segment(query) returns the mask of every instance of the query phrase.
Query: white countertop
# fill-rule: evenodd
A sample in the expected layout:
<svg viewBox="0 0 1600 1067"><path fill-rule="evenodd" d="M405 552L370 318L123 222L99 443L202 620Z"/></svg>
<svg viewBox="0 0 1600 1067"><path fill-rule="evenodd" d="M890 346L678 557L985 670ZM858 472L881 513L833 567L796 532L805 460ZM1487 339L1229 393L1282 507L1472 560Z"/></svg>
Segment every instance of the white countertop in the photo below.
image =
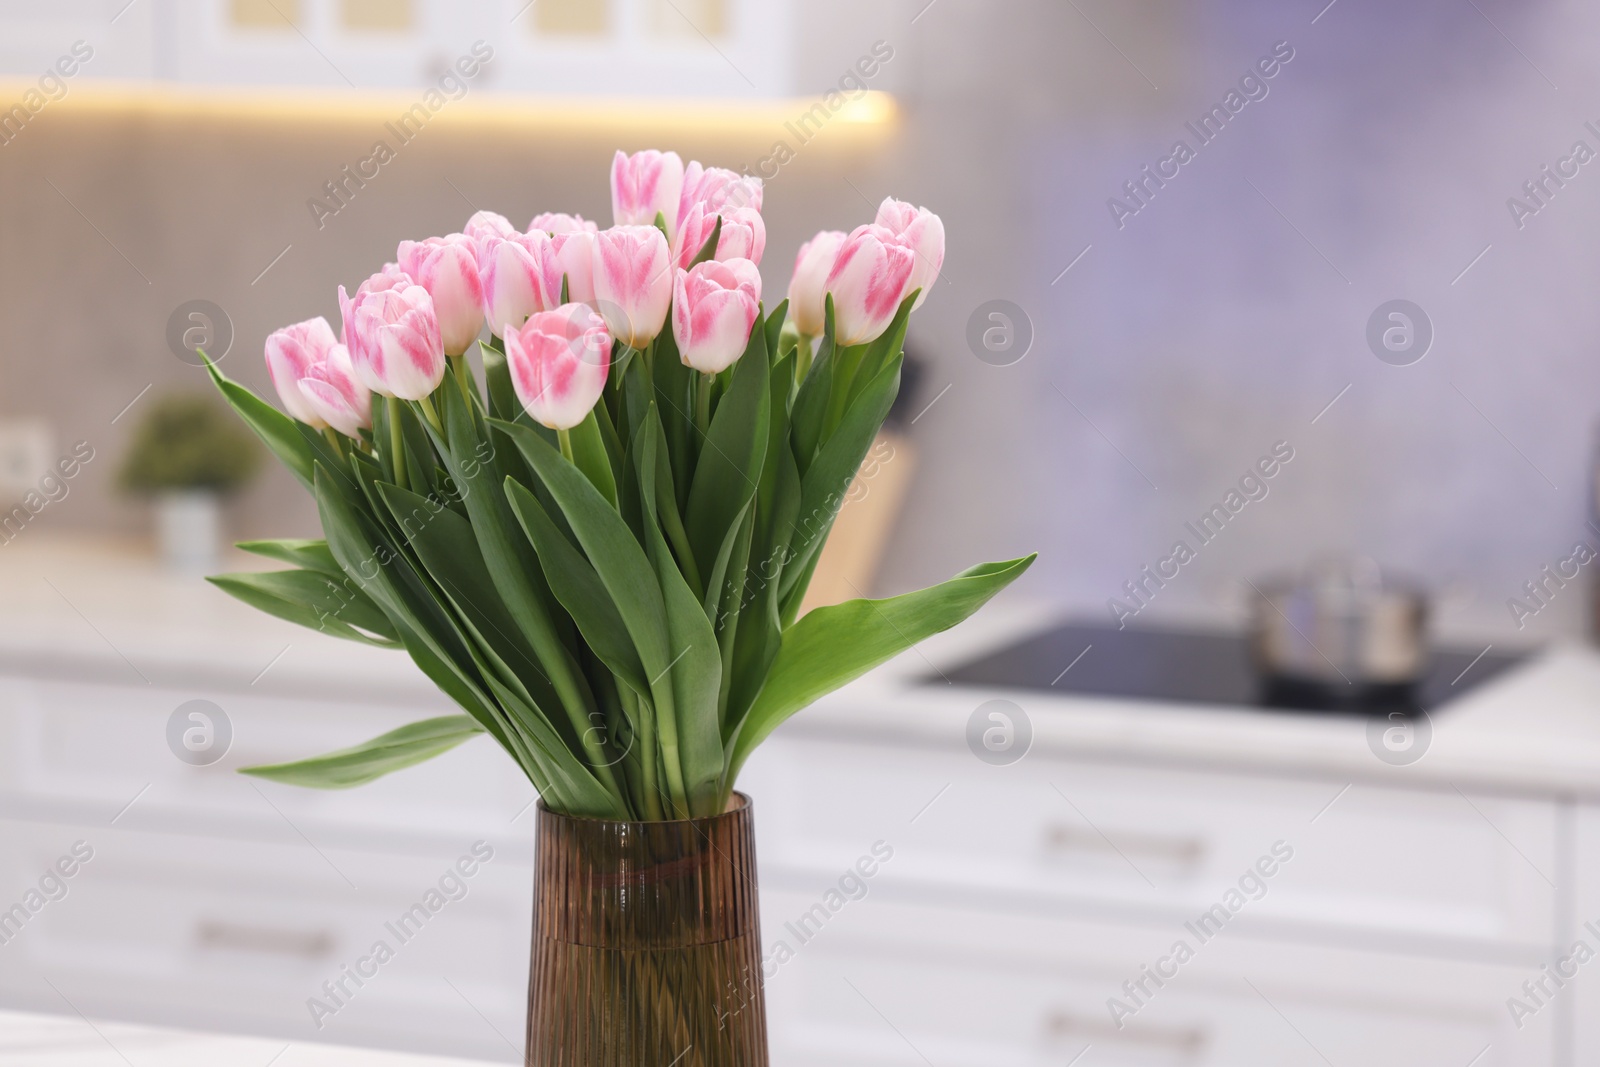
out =
<svg viewBox="0 0 1600 1067"><path fill-rule="evenodd" d="M1028 712L1035 733L1034 753L1391 783L1431 788L1458 787L1600 800L1600 652L1582 645L1557 646L1467 694L1434 715L1432 745L1420 761L1404 768L1384 764L1369 749L1364 719L1342 716L1289 715L1248 708L1202 707L926 684L938 671L1049 624L1054 612L1047 606L1009 601L992 605L960 628L932 639L798 715L786 729L949 748L963 747L967 719L979 704L996 696L1010 698ZM0 552L0 592L10 609L0 614L0 671L63 673L127 684L206 684L268 692L358 695L435 708L447 703L402 653L373 649L316 634L249 609L199 579L173 576L133 551L57 538L20 539ZM235 569L274 565L241 554L227 563Z"/></svg>
<svg viewBox="0 0 1600 1067"><path fill-rule="evenodd" d="M1366 717L1282 712L1250 707L1201 706L926 683L942 670L1043 629L1056 619L1048 607L998 603L957 629L934 638L796 716L789 728L799 732L850 732L869 739L952 748L964 745L967 720L979 705L993 698L1008 698L1026 711L1035 735L1030 755L1119 760L1297 777L1315 776L1338 782L1368 781L1430 789L1462 789L1600 800L1600 651L1580 643L1558 645L1533 653L1526 662L1451 701L1431 715L1433 735L1425 754L1410 766L1393 766L1378 759L1368 743Z"/></svg>
<svg viewBox="0 0 1600 1067"><path fill-rule="evenodd" d="M142 1026L86 1020L78 1016L47 1016L0 1011L0 1067L270 1067L485 1067L481 1062L321 1045L291 1044L279 1040L185 1033Z"/></svg>
<svg viewBox="0 0 1600 1067"><path fill-rule="evenodd" d="M0 671L59 674L117 683L236 688L262 692L309 691L322 696L343 694L438 705L448 703L402 652L378 649L324 635L261 613L208 584L202 577L170 573L135 546L35 535L30 531L0 549ZM230 550L219 571L279 569L273 561Z"/></svg>

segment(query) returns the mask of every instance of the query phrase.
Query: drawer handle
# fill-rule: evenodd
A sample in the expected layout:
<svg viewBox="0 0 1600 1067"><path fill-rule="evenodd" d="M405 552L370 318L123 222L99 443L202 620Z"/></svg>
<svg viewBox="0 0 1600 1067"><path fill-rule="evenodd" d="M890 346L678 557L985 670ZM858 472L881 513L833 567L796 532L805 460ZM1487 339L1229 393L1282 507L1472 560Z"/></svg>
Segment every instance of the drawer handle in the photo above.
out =
<svg viewBox="0 0 1600 1067"><path fill-rule="evenodd" d="M1207 1043L1207 1032L1201 1027L1178 1028L1145 1026L1119 1029L1111 1022L1087 1019L1061 1011L1051 1013L1046 1022L1047 1033L1054 1039L1080 1038L1091 1043L1119 1043L1125 1046L1137 1046L1149 1049L1157 1049L1188 1059L1197 1058Z"/></svg>
<svg viewBox="0 0 1600 1067"><path fill-rule="evenodd" d="M241 925L212 921L203 921L197 926L196 941L201 948L251 952L290 956L311 960L323 959L332 955L335 947L335 937L327 931L299 931Z"/></svg>
<svg viewBox="0 0 1600 1067"><path fill-rule="evenodd" d="M1205 844L1197 838L1154 835L1131 832L1119 832L1114 839L1093 830L1062 824L1054 824L1046 828L1046 846L1049 851L1061 853L1081 852L1153 858L1185 869L1197 867L1205 855Z"/></svg>

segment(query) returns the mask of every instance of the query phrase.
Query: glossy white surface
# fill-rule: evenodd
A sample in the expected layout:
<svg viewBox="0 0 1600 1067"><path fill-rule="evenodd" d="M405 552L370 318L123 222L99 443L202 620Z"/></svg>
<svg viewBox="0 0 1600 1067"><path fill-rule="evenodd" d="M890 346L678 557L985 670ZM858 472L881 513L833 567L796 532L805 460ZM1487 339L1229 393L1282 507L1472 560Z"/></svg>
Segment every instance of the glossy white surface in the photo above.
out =
<svg viewBox="0 0 1600 1067"><path fill-rule="evenodd" d="M414 1056L402 1053L295 1044L275 1040L191 1033L124 1024L92 1021L79 1017L0 1012L0 1067L190 1067L424 1067L481 1067L481 1061Z"/></svg>

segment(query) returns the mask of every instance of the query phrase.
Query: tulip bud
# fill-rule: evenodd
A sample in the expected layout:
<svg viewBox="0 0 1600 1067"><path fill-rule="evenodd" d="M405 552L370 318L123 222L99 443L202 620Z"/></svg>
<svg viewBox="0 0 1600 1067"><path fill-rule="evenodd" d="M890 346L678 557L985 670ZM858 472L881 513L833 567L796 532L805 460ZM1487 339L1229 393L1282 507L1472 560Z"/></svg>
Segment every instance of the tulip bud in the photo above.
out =
<svg viewBox="0 0 1600 1067"><path fill-rule="evenodd" d="M827 278L824 290L834 298L836 345L846 347L867 343L879 337L889 326L900 304L907 294L916 258L914 251L889 229L875 224L859 226L845 239Z"/></svg>
<svg viewBox="0 0 1600 1067"><path fill-rule="evenodd" d="M761 278L756 264L747 259L735 258L727 261L707 260L690 269L677 271L673 294L673 330L682 363L702 373L716 374L732 365L745 351L760 308Z"/></svg>
<svg viewBox="0 0 1600 1067"><path fill-rule="evenodd" d="M673 277L666 239L656 227L642 225L621 225L598 233L594 277L595 302L613 337L630 348L641 349L657 336L663 327L672 301Z"/></svg>
<svg viewBox="0 0 1600 1067"><path fill-rule="evenodd" d="M310 366L299 384L306 400L326 424L347 437L358 438L360 430L371 426L371 392L356 380L350 355L345 344L336 344L329 349L325 359Z"/></svg>
<svg viewBox="0 0 1600 1067"><path fill-rule="evenodd" d="M358 288L356 296L391 289L403 284L414 284L414 280L395 263L387 263L383 270L367 278ZM351 329L353 318L353 299L347 295L345 288L341 285L339 289L339 299L342 318L341 341L351 348L353 360L355 357L355 351L351 336Z"/></svg>
<svg viewBox="0 0 1600 1067"><path fill-rule="evenodd" d="M758 265L765 246L766 232L761 215L753 208L730 208L723 216L709 211L701 204L694 204L681 222L676 240L675 265L688 270L715 230L719 217L721 221L720 235L712 258L724 261L737 258L749 259Z"/></svg>
<svg viewBox="0 0 1600 1067"><path fill-rule="evenodd" d="M826 283L841 248L848 236L843 231L821 231L801 247L797 255L788 293L790 316L800 334L811 337L821 336L825 329L826 307Z"/></svg>
<svg viewBox="0 0 1600 1067"><path fill-rule="evenodd" d="M763 200L763 185L760 178L741 175L726 168L705 168L697 161L692 161L685 172L677 213L678 221L685 219L695 204L700 204L708 214L726 214L737 208L748 208L760 212Z"/></svg>
<svg viewBox="0 0 1600 1067"><path fill-rule="evenodd" d="M945 232L941 218L935 213L892 198L885 198L879 209L875 222L899 236L917 254L908 290L920 290L913 309L921 306L939 275L945 255Z"/></svg>
<svg viewBox="0 0 1600 1067"><path fill-rule="evenodd" d="M723 212L723 221L715 258L719 260L747 259L758 266L763 255L766 242L766 233L763 218L755 208L738 208Z"/></svg>
<svg viewBox="0 0 1600 1067"><path fill-rule="evenodd" d="M520 326L530 314L556 307L560 302L561 269L551 237L541 230L528 234L514 234L507 238L489 237L480 245L479 264L484 309L492 328L497 329L505 325Z"/></svg>
<svg viewBox="0 0 1600 1067"><path fill-rule="evenodd" d="M422 242L405 241L399 245L398 256L401 269L430 293L439 319L445 354L457 357L466 352L479 335L484 321L483 291L477 264L476 243L465 234L454 234L444 238L434 237Z"/></svg>
<svg viewBox="0 0 1600 1067"><path fill-rule="evenodd" d="M591 304L595 302L594 276L597 251L597 232L590 223L590 229L554 234L551 239L560 270L566 281L569 301Z"/></svg>
<svg viewBox="0 0 1600 1067"><path fill-rule="evenodd" d="M362 350L363 338L356 329L356 306L371 294L414 283L410 276L401 271L397 264L389 263L384 269L365 280L358 288L354 297L349 296L343 284L339 286L338 295L342 319L341 339L349 351L359 380L370 389L371 385L365 378L363 368L367 361Z"/></svg>
<svg viewBox="0 0 1600 1067"><path fill-rule="evenodd" d="M679 220L676 234L672 243L672 261L677 268L687 269L700 253L716 228L719 217L714 213L705 212L701 205L696 204Z"/></svg>
<svg viewBox="0 0 1600 1067"><path fill-rule="evenodd" d="M515 235L518 231L505 216L494 212L478 211L468 221L462 230L473 242L481 247L483 241L490 237L507 238Z"/></svg>
<svg viewBox="0 0 1600 1067"><path fill-rule="evenodd" d="M318 430L329 424L308 399L300 383L313 365L326 359L330 350L339 344L327 319L319 317L276 330L266 339L265 356L270 376L286 411L292 417Z"/></svg>
<svg viewBox="0 0 1600 1067"><path fill-rule="evenodd" d="M445 375L446 361L438 322L429 293L419 285L404 282L388 289L360 293L351 301L347 321L350 353L357 380L375 393L417 401L429 395ZM346 300L341 289L341 303Z"/></svg>
<svg viewBox="0 0 1600 1067"><path fill-rule="evenodd" d="M636 153L630 157L618 150L613 162L611 180L614 220L616 226L637 225L653 225L658 212L663 216L670 232L675 232L684 177L684 168L680 157L674 152L649 150Z"/></svg>
<svg viewBox="0 0 1600 1067"><path fill-rule="evenodd" d="M611 341L604 320L585 304L570 303L553 310L535 313L519 328L503 327L507 361L515 392L529 415L543 426L558 430L569 430L583 422L602 395L610 364Z"/></svg>
<svg viewBox="0 0 1600 1067"><path fill-rule="evenodd" d="M541 231L551 234L552 236L586 231L592 233L599 231L596 223L584 219L579 215L546 212L535 216L528 226L528 231Z"/></svg>

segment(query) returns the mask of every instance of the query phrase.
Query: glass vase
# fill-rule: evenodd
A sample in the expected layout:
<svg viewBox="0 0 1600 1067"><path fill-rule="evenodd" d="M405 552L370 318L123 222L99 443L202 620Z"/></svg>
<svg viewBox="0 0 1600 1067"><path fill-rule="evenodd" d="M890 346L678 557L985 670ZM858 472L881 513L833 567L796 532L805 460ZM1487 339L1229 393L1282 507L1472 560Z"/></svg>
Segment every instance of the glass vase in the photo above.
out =
<svg viewBox="0 0 1600 1067"><path fill-rule="evenodd" d="M724 815L663 822L626 822L565 816L539 805L526 1067L768 1067L752 807L749 797L735 793Z"/></svg>

